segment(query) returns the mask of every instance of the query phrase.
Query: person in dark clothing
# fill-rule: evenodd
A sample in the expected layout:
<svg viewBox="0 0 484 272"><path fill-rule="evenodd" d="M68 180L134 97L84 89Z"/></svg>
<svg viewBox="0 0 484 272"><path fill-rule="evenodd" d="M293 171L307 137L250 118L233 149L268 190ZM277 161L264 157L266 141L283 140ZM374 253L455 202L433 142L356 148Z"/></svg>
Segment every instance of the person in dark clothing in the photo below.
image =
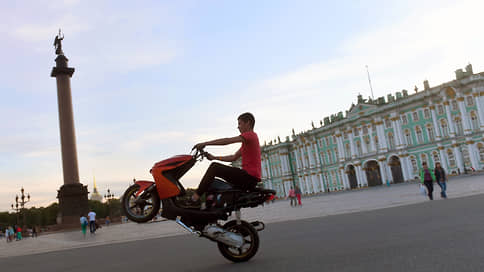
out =
<svg viewBox="0 0 484 272"><path fill-rule="evenodd" d="M441 188L441 197L443 198L447 198L446 191L446 183L447 177L445 171L441 166L440 162L437 162L436 165L434 172L436 180L436 181Z"/></svg>
<svg viewBox="0 0 484 272"><path fill-rule="evenodd" d="M433 200L433 183L436 179L434 173L435 172L430 169L429 169L426 162L423 162L422 164L422 168L420 172L420 176L422 184L423 184L426 186L428 194L429 199L432 200Z"/></svg>

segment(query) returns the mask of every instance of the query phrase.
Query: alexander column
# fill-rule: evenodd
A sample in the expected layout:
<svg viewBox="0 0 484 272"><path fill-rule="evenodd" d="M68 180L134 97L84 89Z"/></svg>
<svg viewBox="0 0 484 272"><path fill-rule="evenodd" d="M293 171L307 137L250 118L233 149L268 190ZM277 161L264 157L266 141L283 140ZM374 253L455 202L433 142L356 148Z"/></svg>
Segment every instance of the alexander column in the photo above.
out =
<svg viewBox="0 0 484 272"><path fill-rule="evenodd" d="M74 72L74 68L68 67L68 60L64 55L61 42L64 38L59 29L59 35L57 35L54 42L56 57L56 66L52 68L51 77L56 77L58 102L62 160L64 184L59 188L58 193L60 218L62 225L79 224L79 217L81 213L87 213L88 207L87 187L80 183L79 176L75 133L70 80Z"/></svg>

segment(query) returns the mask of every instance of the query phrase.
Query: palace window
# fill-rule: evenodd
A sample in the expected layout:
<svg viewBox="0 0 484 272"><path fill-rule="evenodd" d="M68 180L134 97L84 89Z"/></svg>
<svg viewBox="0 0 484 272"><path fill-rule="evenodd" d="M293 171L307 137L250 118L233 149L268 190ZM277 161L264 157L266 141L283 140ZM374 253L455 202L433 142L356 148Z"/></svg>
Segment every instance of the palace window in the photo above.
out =
<svg viewBox="0 0 484 272"><path fill-rule="evenodd" d="M418 116L418 112L416 111L412 113L412 117L414 122L418 121L419 120Z"/></svg>
<svg viewBox="0 0 484 272"><path fill-rule="evenodd" d="M480 157L480 161L483 162L484 162L484 144L480 143L479 143L477 147L478 147L478 149Z"/></svg>
<svg viewBox="0 0 484 272"><path fill-rule="evenodd" d="M395 149L395 147L394 136L392 132L389 132L388 135L388 144L389 150L391 150Z"/></svg>
<svg viewBox="0 0 484 272"><path fill-rule="evenodd" d="M472 128L474 130L479 130L479 123L477 115L475 111L472 111L470 114L471 118Z"/></svg>
<svg viewBox="0 0 484 272"><path fill-rule="evenodd" d="M345 155L346 159L350 159L351 157L351 151L349 143L346 143L345 146Z"/></svg>
<svg viewBox="0 0 484 272"><path fill-rule="evenodd" d="M378 149L379 142L378 141L378 137L376 134L374 137L375 144Z"/></svg>
<svg viewBox="0 0 484 272"><path fill-rule="evenodd" d="M362 154L362 152L361 141L356 141L357 152L357 156L361 156Z"/></svg>
<svg viewBox="0 0 484 272"><path fill-rule="evenodd" d="M339 154L337 148L334 148L335 160L336 161L338 161L339 157Z"/></svg>
<svg viewBox="0 0 484 272"><path fill-rule="evenodd" d="M359 132L358 128L354 128L354 134L353 132L354 136L359 136Z"/></svg>
<svg viewBox="0 0 484 272"><path fill-rule="evenodd" d="M404 125L408 124L408 120L406 114L403 114L401 117L403 125Z"/></svg>
<svg viewBox="0 0 484 272"><path fill-rule="evenodd" d="M421 128L418 126L415 127L415 128L417 139L418 144L423 144L424 142L423 134Z"/></svg>
<svg viewBox="0 0 484 272"><path fill-rule="evenodd" d="M420 156L421 160L421 164L425 163L424 162L428 164L428 162L427 155L424 153L423 152ZM430 165L429 166L430 168Z"/></svg>
<svg viewBox="0 0 484 272"><path fill-rule="evenodd" d="M417 161L415 157L413 156L411 156L410 159L412 167L412 169L413 173L417 173L418 171Z"/></svg>
<svg viewBox="0 0 484 272"><path fill-rule="evenodd" d="M412 138L411 133L409 129L406 129L404 133L405 135L406 144L410 146L411 144L412 146Z"/></svg>
<svg viewBox="0 0 484 272"><path fill-rule="evenodd" d="M443 115L444 114L444 110L442 105L438 105L437 109L438 111L438 115Z"/></svg>
<svg viewBox="0 0 484 272"><path fill-rule="evenodd" d="M334 134L332 138L333 144L336 144L336 137Z"/></svg>
<svg viewBox="0 0 484 272"><path fill-rule="evenodd" d="M387 128L387 129L391 127L391 121L389 119L385 119L385 128Z"/></svg>
<svg viewBox="0 0 484 272"><path fill-rule="evenodd" d="M332 157L331 152L329 149L327 152L328 164L332 164Z"/></svg>
<svg viewBox="0 0 484 272"><path fill-rule="evenodd" d="M434 162L434 167L435 165L436 162L440 162L440 160L439 155L437 151L433 151L432 155Z"/></svg>
<svg viewBox="0 0 484 272"><path fill-rule="evenodd" d="M367 151L371 151L370 138L370 136L366 136L365 138L364 136L364 141L366 148Z"/></svg>
<svg viewBox="0 0 484 272"><path fill-rule="evenodd" d="M367 135L368 133L368 128L365 124L363 127L363 135Z"/></svg>
<svg viewBox="0 0 484 272"><path fill-rule="evenodd" d="M436 141L435 140L433 127L432 129L432 126L428 125L427 128L427 134L430 142Z"/></svg>
<svg viewBox="0 0 484 272"><path fill-rule="evenodd" d="M474 100L472 96L467 96L467 106L469 106L469 107L474 105Z"/></svg>
<svg viewBox="0 0 484 272"><path fill-rule="evenodd" d="M457 103L454 99L451 103L451 107L452 111L457 111L458 107L457 108Z"/></svg>
<svg viewBox="0 0 484 272"><path fill-rule="evenodd" d="M424 108L424 117L425 119L429 119L430 117L430 110L426 108L425 110Z"/></svg>
<svg viewBox="0 0 484 272"><path fill-rule="evenodd" d="M460 117L459 117L455 119L455 124L457 129L456 134L459 136L463 135L463 130L462 121Z"/></svg>
<svg viewBox="0 0 484 272"><path fill-rule="evenodd" d="M469 152L467 148L468 147L463 147L462 149L462 153L464 161L464 163L467 167L471 166L471 162Z"/></svg>
<svg viewBox="0 0 484 272"><path fill-rule="evenodd" d="M447 151L449 166L452 168L456 167L456 162L454 154L451 149L448 149Z"/></svg>
<svg viewBox="0 0 484 272"><path fill-rule="evenodd" d="M443 119L440 121L441 125L441 130L443 137L447 138L449 135L448 127L447 123L445 119Z"/></svg>
<svg viewBox="0 0 484 272"><path fill-rule="evenodd" d="M343 133L344 140L347 140L348 138L348 134L347 133Z"/></svg>

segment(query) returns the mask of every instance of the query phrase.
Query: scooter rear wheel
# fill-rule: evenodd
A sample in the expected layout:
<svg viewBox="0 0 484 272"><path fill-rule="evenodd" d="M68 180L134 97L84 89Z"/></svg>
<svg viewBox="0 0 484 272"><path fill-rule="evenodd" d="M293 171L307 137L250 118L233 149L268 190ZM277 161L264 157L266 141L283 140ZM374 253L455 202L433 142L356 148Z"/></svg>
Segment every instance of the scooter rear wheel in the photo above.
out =
<svg viewBox="0 0 484 272"><path fill-rule="evenodd" d="M258 233L251 224L245 221L241 221L238 225L235 219L226 223L223 228L229 231L242 235L244 240L244 245L240 248L232 247L220 242L217 243L219 250L224 257L233 262L243 262L247 261L253 257L256 253L258 249L259 245L259 238Z"/></svg>
<svg viewBox="0 0 484 272"><path fill-rule="evenodd" d="M124 212L128 219L139 223L143 223L148 221L152 219L158 212L160 208L160 200L156 191L156 190L149 193L142 197L137 197L136 195L141 186L134 184L129 187L125 192L122 199L122 205Z"/></svg>

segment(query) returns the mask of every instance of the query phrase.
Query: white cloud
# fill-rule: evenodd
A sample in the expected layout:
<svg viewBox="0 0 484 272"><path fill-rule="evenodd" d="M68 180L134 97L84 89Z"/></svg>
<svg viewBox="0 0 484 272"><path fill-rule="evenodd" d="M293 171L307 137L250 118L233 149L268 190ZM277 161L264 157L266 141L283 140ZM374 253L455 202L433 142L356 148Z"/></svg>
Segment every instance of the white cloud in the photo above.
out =
<svg viewBox="0 0 484 272"><path fill-rule="evenodd" d="M261 133L264 140L272 140L278 135L283 136L288 135L292 127L296 128L296 132L310 129L311 119L318 127L320 119L334 113L347 110L356 99L356 95L360 92L365 96L371 96L366 75L365 65L369 65L375 96L383 96L403 89L412 90L415 84L421 87L423 79L429 79L431 86L455 79L453 70L464 67L469 60L474 63L474 71L482 71L484 66L484 54L481 49L484 37L476 32L476 26L481 25L481 12L484 8L484 1L462 1L454 2L447 6L437 5L430 9L422 9L401 18L397 18L394 22L359 34L348 39L341 47L339 55L329 59L303 66L296 70L258 82L241 92L246 97L258 97L243 104L242 108L249 108L258 114Z"/></svg>

